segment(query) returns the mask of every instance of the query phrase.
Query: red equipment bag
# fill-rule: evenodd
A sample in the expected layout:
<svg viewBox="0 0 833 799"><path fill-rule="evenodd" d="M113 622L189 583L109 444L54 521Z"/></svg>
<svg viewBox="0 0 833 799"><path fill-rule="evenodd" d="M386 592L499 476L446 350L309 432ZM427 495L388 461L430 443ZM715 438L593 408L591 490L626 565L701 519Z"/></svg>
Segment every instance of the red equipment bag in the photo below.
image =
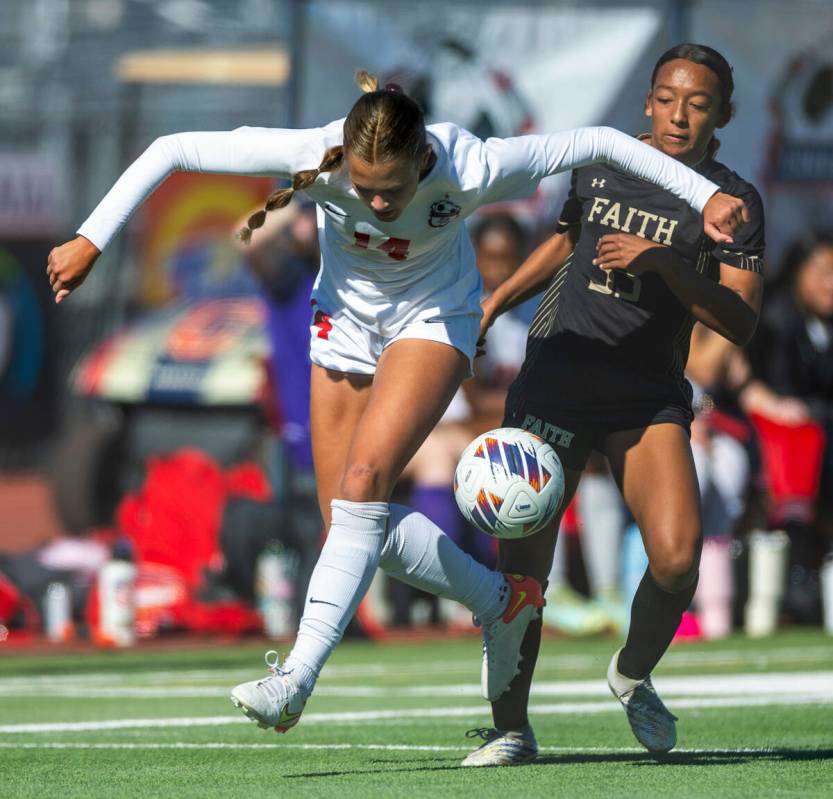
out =
<svg viewBox="0 0 833 799"><path fill-rule="evenodd" d="M748 416L757 434L763 469L763 477L772 505L770 512L770 522L777 525L786 520L809 522L813 520L815 504L819 489L826 438L823 428L814 421L794 426L788 426L774 421L764 416L754 413Z"/></svg>

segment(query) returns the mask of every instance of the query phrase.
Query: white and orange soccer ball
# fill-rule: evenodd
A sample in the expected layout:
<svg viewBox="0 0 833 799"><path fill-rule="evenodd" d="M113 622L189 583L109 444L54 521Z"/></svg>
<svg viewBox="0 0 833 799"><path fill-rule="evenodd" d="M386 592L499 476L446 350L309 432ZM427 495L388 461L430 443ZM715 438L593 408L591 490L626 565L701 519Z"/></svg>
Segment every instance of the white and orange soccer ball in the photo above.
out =
<svg viewBox="0 0 833 799"><path fill-rule="evenodd" d="M454 484L455 499L463 516L484 533L500 539L522 538L539 531L551 520L560 507L564 492L564 475L561 463L554 449L540 437L520 428L499 428L480 435L467 446L456 468Z"/></svg>

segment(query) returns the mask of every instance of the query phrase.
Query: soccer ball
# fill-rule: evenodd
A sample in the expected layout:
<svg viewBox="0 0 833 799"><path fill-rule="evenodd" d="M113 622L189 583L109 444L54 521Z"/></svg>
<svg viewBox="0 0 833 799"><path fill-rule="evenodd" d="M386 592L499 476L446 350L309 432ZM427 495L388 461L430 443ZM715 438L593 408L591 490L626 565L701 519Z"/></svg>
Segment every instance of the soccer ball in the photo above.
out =
<svg viewBox="0 0 833 799"><path fill-rule="evenodd" d="M506 427L489 431L477 437L465 449L456 468L454 483L455 500L463 516L484 533L502 539L514 539L528 536L542 529L553 517L560 506L564 492L564 476L561 463L553 448L540 437L523 429Z"/></svg>

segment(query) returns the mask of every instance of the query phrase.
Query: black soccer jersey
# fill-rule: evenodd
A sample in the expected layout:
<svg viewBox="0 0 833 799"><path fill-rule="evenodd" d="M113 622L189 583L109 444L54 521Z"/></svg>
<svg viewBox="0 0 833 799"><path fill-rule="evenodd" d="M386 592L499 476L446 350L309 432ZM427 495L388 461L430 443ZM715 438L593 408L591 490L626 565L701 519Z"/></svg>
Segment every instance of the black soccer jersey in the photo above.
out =
<svg viewBox="0 0 833 799"><path fill-rule="evenodd" d="M573 171L570 193L559 219L559 229L582 226L573 255L556 275L543 297L530 329L526 364L513 390L552 393L566 410L585 412L590 408L617 408L657 400L689 406L690 389L683 375L694 319L658 275L650 272L634 277L620 270L605 271L593 264L598 238L609 233L631 233L670 247L685 265L718 281L720 262L761 273L764 247L764 220L761 200L754 187L722 164L707 158L696 167L697 171L720 186L722 191L745 200L751 220L735 233L732 245L716 244L703 233L702 216L667 191L606 165L593 165Z"/></svg>

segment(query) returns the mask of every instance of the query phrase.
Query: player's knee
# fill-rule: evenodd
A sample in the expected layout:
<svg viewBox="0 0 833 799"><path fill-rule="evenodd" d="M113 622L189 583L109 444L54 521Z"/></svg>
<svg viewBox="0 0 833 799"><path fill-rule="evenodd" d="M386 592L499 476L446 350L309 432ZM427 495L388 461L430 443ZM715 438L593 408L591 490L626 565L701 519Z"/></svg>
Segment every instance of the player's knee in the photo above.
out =
<svg viewBox="0 0 833 799"><path fill-rule="evenodd" d="M674 592L682 590L691 584L697 572L699 564L699 548L694 545L678 545L666 548L651 560L651 570L657 583L664 589Z"/></svg>
<svg viewBox="0 0 833 799"><path fill-rule="evenodd" d="M389 478L378 465L366 463L353 463L348 465L341 482L340 498L354 502L387 501L389 493Z"/></svg>

